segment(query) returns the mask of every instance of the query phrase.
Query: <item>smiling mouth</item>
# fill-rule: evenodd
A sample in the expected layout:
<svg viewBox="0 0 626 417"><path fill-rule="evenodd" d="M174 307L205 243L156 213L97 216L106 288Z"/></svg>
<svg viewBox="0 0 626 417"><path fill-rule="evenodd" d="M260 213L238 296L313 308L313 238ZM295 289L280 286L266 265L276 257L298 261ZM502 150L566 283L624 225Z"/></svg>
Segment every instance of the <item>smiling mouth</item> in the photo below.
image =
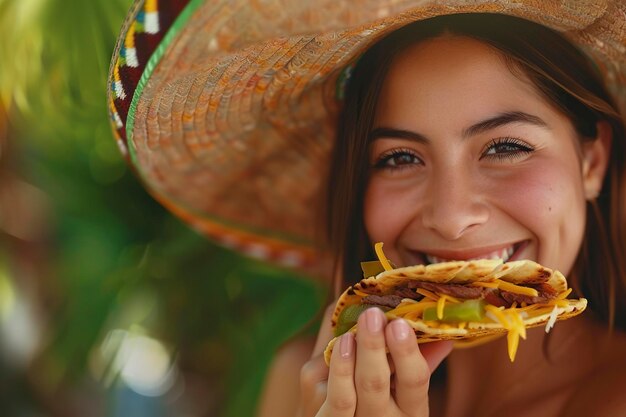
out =
<svg viewBox="0 0 626 417"><path fill-rule="evenodd" d="M446 258L423 252L421 254L426 264L430 264L453 261L466 261L482 259L502 259L503 262L512 261L518 259L521 251L523 249L528 245L528 241L522 241L509 246L500 248L489 252L465 257L466 256L457 256L450 258Z"/></svg>

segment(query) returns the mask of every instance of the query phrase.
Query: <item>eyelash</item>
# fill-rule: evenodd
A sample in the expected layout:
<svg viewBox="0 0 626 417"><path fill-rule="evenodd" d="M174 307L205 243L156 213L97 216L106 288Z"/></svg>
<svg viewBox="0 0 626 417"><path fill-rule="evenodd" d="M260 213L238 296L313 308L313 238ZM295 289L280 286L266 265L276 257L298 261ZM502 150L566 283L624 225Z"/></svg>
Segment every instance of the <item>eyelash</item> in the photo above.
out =
<svg viewBox="0 0 626 417"><path fill-rule="evenodd" d="M486 158L499 160L514 159L530 153L534 152L534 148L522 140L514 137L504 137L494 139L486 145L481 155L480 159ZM380 156L374 166L377 169L385 169L393 171L414 167L414 162L395 165L388 165L390 161L399 156L408 156L414 160L418 160L420 164L423 163L413 150L405 148L391 150L384 153ZM516 149L492 154L487 154L488 151L495 147L505 145Z"/></svg>
<svg viewBox="0 0 626 417"><path fill-rule="evenodd" d="M533 152L534 148L520 139L512 137L501 137L503 138L498 138L491 141L486 145L485 149L482 153L480 159L484 158L497 159L497 160L514 159ZM486 154L491 149L503 145L515 148L514 150L492 154Z"/></svg>
<svg viewBox="0 0 626 417"><path fill-rule="evenodd" d="M386 152L381 155L378 159L373 168L380 169L385 169L395 171L404 169L409 168L415 164L412 163L406 163L398 165L388 165L388 163L398 156L408 156L411 158L419 160L420 164L422 162L413 150L404 148L399 149L394 149Z"/></svg>

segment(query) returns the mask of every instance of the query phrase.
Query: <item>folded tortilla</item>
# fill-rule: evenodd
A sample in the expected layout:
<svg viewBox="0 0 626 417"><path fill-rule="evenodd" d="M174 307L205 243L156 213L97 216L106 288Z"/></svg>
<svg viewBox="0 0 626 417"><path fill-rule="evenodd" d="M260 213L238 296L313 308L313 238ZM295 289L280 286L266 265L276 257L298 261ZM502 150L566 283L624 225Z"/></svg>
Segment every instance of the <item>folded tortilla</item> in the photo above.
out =
<svg viewBox="0 0 626 417"><path fill-rule="evenodd" d="M547 268L529 260L522 260L503 263L502 260L488 260L456 261L391 269L383 254L381 262L388 270L364 279L345 290L338 300L332 319L332 326L336 336L328 345L325 351L325 361L329 364L332 350L340 335L347 331L356 332L356 317L353 311L362 312L361 308L352 306L364 304L383 308L388 319L404 318L413 329L419 343L443 340L457 340L467 343L466 339L492 340L494 336L507 334L509 357L514 360L520 337L526 339L526 328L546 325L546 332L559 320L563 320L580 314L587 306L587 299L566 299L570 292L565 277L558 271ZM469 300L483 300L480 304L484 309L481 319L468 321L452 320L445 317L446 309ZM430 309L428 321L423 316L426 309ZM343 314L348 307L352 309L352 314ZM434 306L437 318L432 320Z"/></svg>

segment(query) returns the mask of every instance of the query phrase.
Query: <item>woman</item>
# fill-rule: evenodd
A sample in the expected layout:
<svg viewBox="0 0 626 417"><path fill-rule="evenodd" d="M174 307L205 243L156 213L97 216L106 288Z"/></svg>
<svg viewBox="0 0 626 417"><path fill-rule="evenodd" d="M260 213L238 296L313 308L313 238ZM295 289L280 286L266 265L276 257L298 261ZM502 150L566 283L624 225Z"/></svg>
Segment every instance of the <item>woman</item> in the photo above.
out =
<svg viewBox="0 0 626 417"><path fill-rule="evenodd" d="M422 416L429 415L467 416L472 415L618 415L626 412L626 401L610 402L626 388L624 297L623 258L623 244L602 233L602 228L613 230L610 205L625 198L620 189L624 176L624 129L618 110L587 59L560 36L539 25L508 16L455 15L418 22L397 31L368 51L359 61L348 84L331 177L329 233L344 261L344 286L358 278L358 259L375 259L371 242L385 242L386 255L401 267L435 261L486 258L506 252L510 259L531 259L565 272L587 293L613 279L617 286L592 301L595 312L557 326L544 353L542 328L532 329L514 364L508 364L503 339L472 349L451 352L451 342L416 346L411 328L401 319L388 323L380 309L368 309L359 319L356 344L351 333L345 333L333 354L329 372L319 354L324 345L320 342L302 371L301 416ZM443 386L429 386L429 374L448 355L445 393ZM312 348L297 344L281 353L286 356ZM331 337L327 321L319 337L323 343ZM617 331L609 338L612 321L617 320ZM271 405L265 404L261 415L271 415ZM591 376L599 386L588 387Z"/></svg>
<svg viewBox="0 0 626 417"><path fill-rule="evenodd" d="M578 294L589 299L589 310L578 318L559 323L547 338L540 330L531 330L511 365L502 339L461 351L444 342L418 346L402 319L389 323L378 309L367 310L359 319L356 340L344 335L327 368L320 354L331 337L328 312L315 342L302 337L282 348L268 374L259 410L259 416L324 416L615 415L624 414L626 328L624 175L624 124L616 101L626 103L625 7L622 2L453 1L315 3L251 2L240 9L227 2L160 2L157 20L154 2L137 2L123 29L111 70L110 109L121 149L128 154L151 193L175 213L220 243L265 259L310 269L322 264L320 253L333 253L337 265L336 292L360 277L359 261L373 259L372 242L384 241L387 256L399 265L502 255L511 259L530 259L563 272ZM312 250L319 185L329 161L326 252ZM431 374L445 358L446 366Z"/></svg>

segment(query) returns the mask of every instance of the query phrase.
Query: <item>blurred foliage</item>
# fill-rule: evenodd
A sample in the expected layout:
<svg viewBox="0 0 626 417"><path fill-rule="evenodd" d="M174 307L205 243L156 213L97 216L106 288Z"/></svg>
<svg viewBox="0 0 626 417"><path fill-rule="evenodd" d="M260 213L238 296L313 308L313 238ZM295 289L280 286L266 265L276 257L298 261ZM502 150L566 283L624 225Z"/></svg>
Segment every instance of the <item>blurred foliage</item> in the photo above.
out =
<svg viewBox="0 0 626 417"><path fill-rule="evenodd" d="M37 403L51 414L69 415L69 408L52 406L57 392L80 392L99 373L93 359L109 330L139 327L170 346L176 355L183 374L198 375L212 391L203 393L214 400L203 410L210 415L219 409L222 416L251 416L267 364L277 347L300 330L317 311L325 298L326 286L288 271L276 269L215 246L180 223L151 199L122 161L111 134L106 107L106 82L109 60L124 16L131 2L127 0L0 0L0 97L10 119L9 143L2 151L10 150L8 169L46 194L50 213L45 238L35 243L46 253L37 257L39 276L41 311L45 312L42 348L17 386L1 397L3 404ZM0 364L0 392L12 371ZM12 258L22 256L21 245L10 245ZM12 276L19 288L19 273Z"/></svg>

